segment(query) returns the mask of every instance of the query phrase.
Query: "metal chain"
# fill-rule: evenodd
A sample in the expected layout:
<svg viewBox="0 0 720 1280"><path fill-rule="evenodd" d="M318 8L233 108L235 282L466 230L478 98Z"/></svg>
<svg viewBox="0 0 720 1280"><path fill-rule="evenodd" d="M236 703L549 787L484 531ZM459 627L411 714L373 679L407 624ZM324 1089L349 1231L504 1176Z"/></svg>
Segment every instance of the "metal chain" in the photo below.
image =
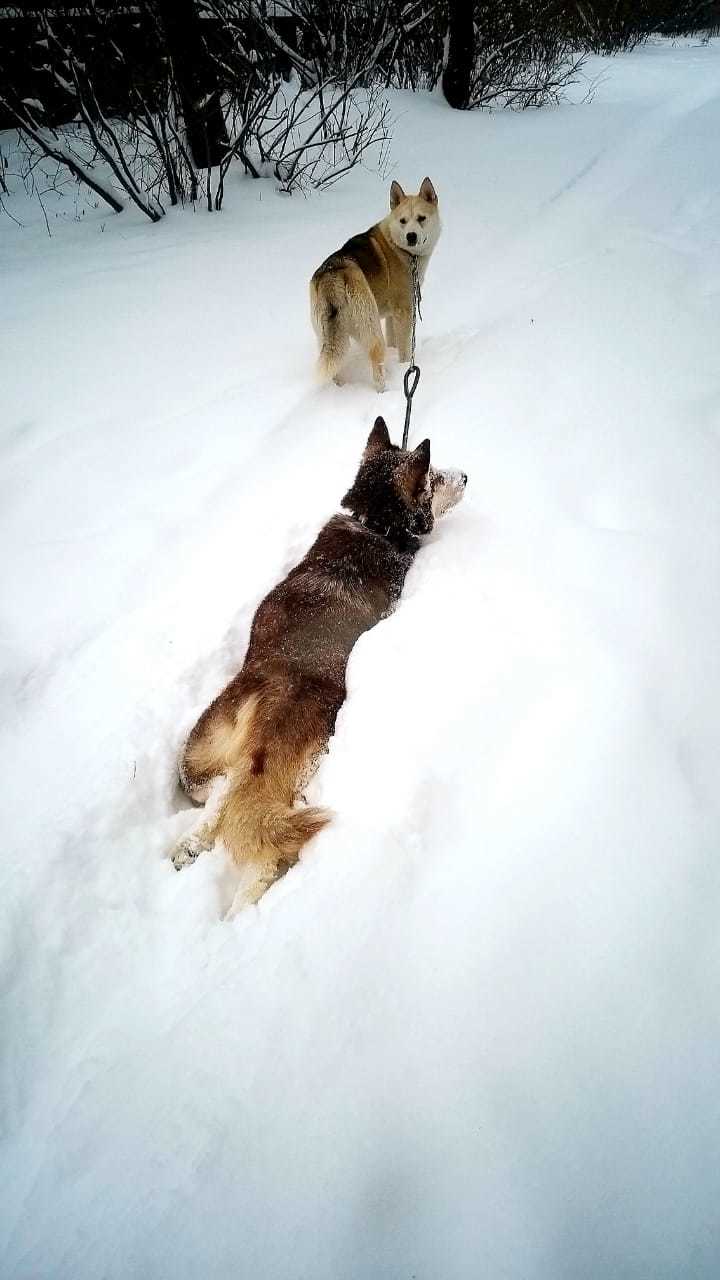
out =
<svg viewBox="0 0 720 1280"><path fill-rule="evenodd" d="M418 258L413 254L410 259L412 304L412 322L410 364L404 375L404 392L407 403L402 444L402 448L406 449L408 440L412 403L412 399L420 378L420 369L415 363L416 327L417 317L422 321L421 306L421 293L419 279Z"/></svg>
<svg viewBox="0 0 720 1280"><path fill-rule="evenodd" d="M421 293L419 279L419 268L417 256L412 256L411 261L412 291L413 310L412 319L411 352L411 365L415 362L416 325L417 317L422 321L421 306Z"/></svg>

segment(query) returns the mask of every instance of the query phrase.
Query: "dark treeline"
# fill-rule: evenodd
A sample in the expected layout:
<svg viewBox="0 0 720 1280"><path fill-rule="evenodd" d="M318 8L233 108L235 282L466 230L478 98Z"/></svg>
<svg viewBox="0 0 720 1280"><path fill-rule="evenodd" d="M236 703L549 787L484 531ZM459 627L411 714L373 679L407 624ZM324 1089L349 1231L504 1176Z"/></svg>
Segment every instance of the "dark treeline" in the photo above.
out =
<svg viewBox="0 0 720 1280"><path fill-rule="evenodd" d="M52 73L45 24L50 21L61 39L88 68L104 111L121 114L127 110L137 84L151 100L164 91L170 61L185 90L185 113L192 117L192 102L203 99L205 84L223 80L222 47L233 40L244 45L250 74L254 57L270 72L288 77L294 68L303 78L309 65L324 72L340 70L344 62L366 58L388 83L404 87L433 87L441 77L445 36L450 35L449 101L461 106L483 105L479 84L470 92L474 71L483 59L489 62L485 79L498 81L507 49L518 44L526 57L543 41L575 50L612 53L627 49L655 34L675 36L720 30L720 0L574 0L570 3L544 0L501 0L491 3L444 0L423 4L358 2L345 4L330 0L281 0L277 3L217 3L211 0L144 0L131 5L104 0L8 6L0 10L0 69L6 82L20 96L42 101L49 123L65 123L75 115L74 94ZM191 149L200 164L206 160L204 136L191 138ZM17 119L4 103L0 103L0 127L12 127ZM223 136L215 103L216 120L210 124L210 151L214 153L213 134ZM204 103L203 114L210 122L211 112ZM381 45L373 61L373 45ZM227 67L232 80L237 68Z"/></svg>
<svg viewBox="0 0 720 1280"><path fill-rule="evenodd" d="M17 128L25 151L24 177L31 181L39 156L57 166L58 181L82 181L117 211L128 199L157 221L167 205L204 199L209 209L221 208L227 169L236 160L250 176L272 175L285 192L335 182L371 149L379 164L390 133L384 88L441 88L450 108L498 107L533 108L559 99L589 52L613 53L631 48L652 35L708 34L720 29L720 0L573 0L475 0L351 0L139 0L127 4L96 0L56 3L11 5L0 9L0 128Z"/></svg>

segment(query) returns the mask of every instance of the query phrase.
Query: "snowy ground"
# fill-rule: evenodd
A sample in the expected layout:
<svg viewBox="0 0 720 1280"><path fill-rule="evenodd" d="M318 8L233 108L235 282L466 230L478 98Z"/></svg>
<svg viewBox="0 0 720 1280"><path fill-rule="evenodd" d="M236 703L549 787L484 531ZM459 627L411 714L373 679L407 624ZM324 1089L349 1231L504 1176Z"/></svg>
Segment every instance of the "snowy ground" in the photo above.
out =
<svg viewBox="0 0 720 1280"><path fill-rule="evenodd" d="M241 661L254 605L304 549L346 488L378 408L398 433L402 418L399 368L380 402L360 364L346 388L315 386L305 281L328 251L384 214L387 180L364 171L321 198L283 200L268 183L236 182L222 216L184 213L153 227L132 212L52 219L53 239L19 198L10 207L31 226L0 222L2 407L3 1129L1 1272L9 1280L485 1280L703 1280L720 1273L720 786L720 635L718 501L720 494L720 45L682 43L590 65L603 78L592 103L521 115L452 114L437 98L397 95L393 173L410 189L427 171L439 190L445 230L427 278L413 438L431 435L434 460L469 472L468 495L419 555L397 614L362 639L351 660L348 700L313 792L339 816L260 906L223 922L233 886L221 855L176 875L165 853L194 817L175 787L175 755L192 720Z"/></svg>

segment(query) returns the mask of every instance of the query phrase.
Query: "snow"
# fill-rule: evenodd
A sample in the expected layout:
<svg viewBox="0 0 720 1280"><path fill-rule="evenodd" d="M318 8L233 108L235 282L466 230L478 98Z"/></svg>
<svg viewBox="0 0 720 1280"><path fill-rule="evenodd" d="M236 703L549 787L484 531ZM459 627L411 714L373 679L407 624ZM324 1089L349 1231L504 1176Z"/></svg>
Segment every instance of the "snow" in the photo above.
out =
<svg viewBox="0 0 720 1280"><path fill-rule="evenodd" d="M428 172L439 193L444 232L426 278L411 440L431 436L434 464L468 471L468 493L418 555L397 613L361 639L350 662L348 699L311 794L338 817L258 905L225 922L234 877L220 854L175 874L166 854L197 817L176 789L176 755L194 718L240 664L255 604L301 554L347 488L376 412L402 433L401 369L391 363L389 392L379 400L359 359L346 387L316 385L306 279L341 241L383 215L389 177L360 170L322 197L278 199L270 182L236 179L221 215L178 213L153 226L132 209L116 217L81 200L43 215L18 194L7 202L24 229L2 219L2 755L4 840L2 910L2 1273L7 1280L266 1277L270 1280L529 1280L715 1277L720 1267L719 981L720 441L720 178L713 158L720 126L720 44L683 41L589 63L595 96L536 113L452 114L436 96L394 95L393 172L408 190Z"/></svg>

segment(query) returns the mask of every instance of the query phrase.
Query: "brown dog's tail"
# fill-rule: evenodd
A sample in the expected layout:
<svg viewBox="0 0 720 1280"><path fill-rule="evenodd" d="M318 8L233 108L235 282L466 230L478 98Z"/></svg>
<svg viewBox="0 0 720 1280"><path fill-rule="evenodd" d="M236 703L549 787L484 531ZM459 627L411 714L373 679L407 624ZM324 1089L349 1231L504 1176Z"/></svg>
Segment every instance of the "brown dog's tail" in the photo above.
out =
<svg viewBox="0 0 720 1280"><path fill-rule="evenodd" d="M269 785L262 785L251 775L237 769L231 776L229 789L225 797L216 822L215 830L237 862L244 863L272 864L275 873L280 862L290 866L295 862L304 844L326 826L332 817L328 810L315 807L298 807L288 802L286 797L273 795L275 779L269 778Z"/></svg>
<svg viewBox="0 0 720 1280"><path fill-rule="evenodd" d="M322 378L329 379L337 376L349 349L349 336L340 316L347 303L346 281L341 270L326 272L311 280L311 309L313 324L320 343L318 371Z"/></svg>

